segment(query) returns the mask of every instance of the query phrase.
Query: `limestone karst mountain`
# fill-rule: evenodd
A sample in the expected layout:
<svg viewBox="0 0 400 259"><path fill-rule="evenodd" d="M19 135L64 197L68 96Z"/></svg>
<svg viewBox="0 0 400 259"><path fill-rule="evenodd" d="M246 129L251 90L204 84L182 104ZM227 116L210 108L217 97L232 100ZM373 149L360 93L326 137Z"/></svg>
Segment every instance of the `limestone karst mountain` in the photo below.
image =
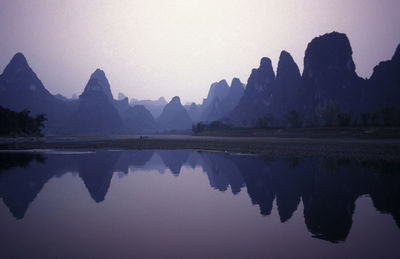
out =
<svg viewBox="0 0 400 259"><path fill-rule="evenodd" d="M236 107L244 93L244 86L237 77L232 80L231 86L227 85L226 80L221 80L220 82L212 84L209 91L208 97L205 101L203 105L203 111L201 116L201 120L211 122L211 121L223 119L226 116Z"/></svg>
<svg viewBox="0 0 400 259"><path fill-rule="evenodd" d="M290 54L286 51L282 51L279 60L277 70L276 82L276 86L275 90L272 94L271 114L282 117L291 110L295 110L300 111L303 109L303 101L299 97L301 89L301 75L299 69L297 65Z"/></svg>
<svg viewBox="0 0 400 259"><path fill-rule="evenodd" d="M191 128L191 122L221 120L239 126L255 126L259 118L269 115L274 117L278 125L285 126L285 116L292 110L299 112L311 125L321 119L321 110L329 104L335 104L339 111L350 114L354 120L360 119L362 113L373 112L392 107L400 108L398 100L400 93L400 45L396 50L391 60L385 61L376 66L370 79L363 79L358 76L352 56L353 50L345 33L331 32L315 38L308 44L304 58L304 67L302 74L290 54L286 51L281 52L275 76L270 58L262 58L258 69L253 69L245 87L238 78L233 79L230 87L224 79L212 84L208 94L201 105L192 104L185 109L178 98L174 98L168 105L163 97L156 100L145 100L129 99L123 94L119 94L119 101L113 98L111 87L103 70L97 69L91 76L78 100L74 98L70 99L59 94L53 95L48 91L30 66L22 53L15 54L0 76L0 105L15 111L30 110L33 115L45 113L48 119L44 132L54 134L73 133L119 133L154 128L154 117L159 131ZM145 107L130 109L135 105L142 105ZM146 109L151 113L153 120L148 116Z"/></svg>
<svg viewBox="0 0 400 259"><path fill-rule="evenodd" d="M157 119L157 121L161 129L166 130L172 130L176 129L180 130L185 129L190 129L192 125L192 121L189 116L186 110L181 103L179 96L175 96L165 107L162 113Z"/></svg>
<svg viewBox="0 0 400 259"><path fill-rule="evenodd" d="M13 57L0 76L0 105L15 111L21 111L27 108L34 115L45 113L48 120L46 124L45 132L53 131L57 129L74 107L68 102L66 102L54 96L46 89L41 81L29 65L25 57L22 53L16 53Z"/></svg>
<svg viewBox="0 0 400 259"><path fill-rule="evenodd" d="M160 97L159 99L155 100L140 100L132 98L130 102L131 107L132 106L137 105L144 105L146 109L150 111L154 118L157 118L162 112L164 108L167 103L164 97Z"/></svg>
<svg viewBox="0 0 400 259"><path fill-rule="evenodd" d="M201 119L201 107L195 103L193 102L187 109L189 116L194 123L196 123L200 121Z"/></svg>
<svg viewBox="0 0 400 259"><path fill-rule="evenodd" d="M96 69L92 74L89 79L87 83L83 92L83 94L92 93L96 93L98 92L103 94L110 100L114 100L111 92L111 88L107 78L103 70L99 69Z"/></svg>
<svg viewBox="0 0 400 259"><path fill-rule="evenodd" d="M102 133L106 132L111 133L115 133L120 132L123 128L123 123L118 111L114 105L114 101L111 93L110 86L104 72L99 69L97 69L91 76L83 92L79 97L79 104L77 112L75 112L69 124L69 126L73 132L98 133Z"/></svg>
<svg viewBox="0 0 400 259"><path fill-rule="evenodd" d="M302 114L306 120L313 122L321 119L321 111L329 104L337 106L338 111L347 113L358 119L363 112L375 111L380 107L395 105L399 106L397 100L400 93L399 66L399 48L390 61L383 62L374 69L374 73L369 80L364 80L357 75L352 55L353 51L345 33L331 32L315 38L309 43L305 52L304 63L304 69L301 75L297 65L289 53L284 51L280 54L276 79L269 58L263 58L259 68L252 71L244 94L238 105L226 119L236 125L247 126L254 126L257 119L271 114L280 124L284 126L284 117L290 110L295 110Z"/></svg>
<svg viewBox="0 0 400 259"><path fill-rule="evenodd" d="M346 34L335 32L325 34L314 39L308 44L305 54L304 61L304 68L302 76L303 83L301 97L303 98L307 113L315 114L319 108L328 103L336 103L341 111L360 113L364 97L364 93L365 83L363 79L359 78L355 71L355 65L352 56L352 49Z"/></svg>
<svg viewBox="0 0 400 259"><path fill-rule="evenodd" d="M400 46L399 44L391 60L381 62L375 67L372 75L368 81L368 91L367 102L371 110L375 110L384 105L387 107L395 106L399 107L400 105L399 99L400 95ZM369 108L366 105L365 109Z"/></svg>
<svg viewBox="0 0 400 259"><path fill-rule="evenodd" d="M124 112L122 117L124 121L125 125L125 127L128 133L151 133L157 131L158 127L156 122L150 111L145 108L145 106L141 105L135 105Z"/></svg>
<svg viewBox="0 0 400 259"><path fill-rule="evenodd" d="M270 110L271 102L271 93L273 92L275 85L275 74L273 70L271 60L264 56L261 60L260 65L258 69L253 69L248 81L243 95L238 105L233 110L228 117L229 121L237 125L247 126L254 120L265 115Z"/></svg>
<svg viewBox="0 0 400 259"><path fill-rule="evenodd" d="M212 104L213 101L217 98L220 100L224 99L229 93L229 86L225 79L221 80L221 81L211 84L208 94L207 98L205 98L203 102L203 106L206 107Z"/></svg>

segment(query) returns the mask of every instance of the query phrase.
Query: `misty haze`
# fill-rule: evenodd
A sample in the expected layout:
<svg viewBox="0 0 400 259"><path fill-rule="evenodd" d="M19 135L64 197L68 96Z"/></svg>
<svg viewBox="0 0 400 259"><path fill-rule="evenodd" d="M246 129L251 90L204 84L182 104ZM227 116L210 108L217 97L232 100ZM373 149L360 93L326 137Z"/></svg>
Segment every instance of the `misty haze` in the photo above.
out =
<svg viewBox="0 0 400 259"><path fill-rule="evenodd" d="M343 258L400 258L400 252L400 45L400 2L395 0L371 1L354 0L314 1L207 1L125 1L47 1L0 1L0 69L0 194L1 258Z"/></svg>

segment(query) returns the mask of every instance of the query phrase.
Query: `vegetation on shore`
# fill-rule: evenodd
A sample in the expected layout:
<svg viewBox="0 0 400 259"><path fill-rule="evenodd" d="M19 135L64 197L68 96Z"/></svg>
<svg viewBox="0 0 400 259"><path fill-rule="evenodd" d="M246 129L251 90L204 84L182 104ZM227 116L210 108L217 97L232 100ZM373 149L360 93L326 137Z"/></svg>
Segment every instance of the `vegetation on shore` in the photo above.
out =
<svg viewBox="0 0 400 259"><path fill-rule="evenodd" d="M382 108L374 112L369 112L363 113L358 117L353 117L351 113L345 112L341 112L335 103L329 103L322 107L318 111L318 115L315 119L310 119L296 110L292 110L285 115L284 118L275 118L272 114L268 114L263 117L251 122L249 126L247 121L243 122L244 127L235 127L229 123L221 121L213 121L209 123L200 122L192 125L192 129L195 134L202 134L206 132L222 131L229 132L253 132L262 129L268 130L277 129L301 129L314 129L320 131L322 131L327 128L354 129L361 128L365 129L372 128L383 129L381 128L400 127L400 109L393 106L392 107Z"/></svg>
<svg viewBox="0 0 400 259"><path fill-rule="evenodd" d="M26 109L20 112L16 112L0 106L0 136L43 136L41 131L44 127L44 123L47 119L45 114L40 114L34 117L30 116L30 111Z"/></svg>

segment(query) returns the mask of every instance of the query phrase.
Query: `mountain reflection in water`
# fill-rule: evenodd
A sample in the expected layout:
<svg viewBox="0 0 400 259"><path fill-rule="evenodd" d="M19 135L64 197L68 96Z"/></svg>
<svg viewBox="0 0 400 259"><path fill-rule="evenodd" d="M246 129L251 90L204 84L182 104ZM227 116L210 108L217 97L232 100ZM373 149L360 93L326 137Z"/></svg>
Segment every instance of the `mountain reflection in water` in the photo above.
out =
<svg viewBox="0 0 400 259"><path fill-rule="evenodd" d="M307 227L314 237L332 242L345 241L352 226L356 200L363 195L369 195L377 211L392 215L398 227L400 227L400 174L398 164L375 161L357 161L304 158L261 157L253 156L180 150L136 150L134 151L102 151L90 153L68 153L64 154L50 153L0 153L0 197L16 219L23 219L29 207L49 179L62 176L67 173L74 172L80 177L94 202L100 203L107 199L107 195L114 172L122 177L136 170L155 170L161 173L167 172L179 177L183 165L192 168L200 167L206 174L211 187L222 192L230 191L235 195L246 189L253 204L257 205L262 216L270 216L275 200L281 223L289 221L302 200L304 211L304 220Z"/></svg>

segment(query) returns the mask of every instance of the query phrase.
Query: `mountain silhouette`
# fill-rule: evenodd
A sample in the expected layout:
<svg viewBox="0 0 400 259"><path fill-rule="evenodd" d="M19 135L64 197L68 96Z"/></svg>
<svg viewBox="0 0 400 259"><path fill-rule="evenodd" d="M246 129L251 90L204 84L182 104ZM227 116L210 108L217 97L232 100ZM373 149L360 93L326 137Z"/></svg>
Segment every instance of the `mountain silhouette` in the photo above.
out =
<svg viewBox="0 0 400 259"><path fill-rule="evenodd" d="M221 81L211 84L208 94L207 98L203 100L203 106L206 107L211 104L214 100L216 98L220 99L221 100L227 96L229 92L229 86L225 79L221 80Z"/></svg>
<svg viewBox="0 0 400 259"><path fill-rule="evenodd" d="M197 104L193 102L187 109L188 114L191 120L195 123L199 122L201 119L201 108Z"/></svg>
<svg viewBox="0 0 400 259"><path fill-rule="evenodd" d="M277 70L276 82L276 86L275 90L272 94L271 113L278 117L282 117L286 115L289 111L293 110L302 111L303 107L303 100L299 97L302 89L301 80L301 75L299 69L297 65L290 54L286 51L282 51L280 55Z"/></svg>
<svg viewBox="0 0 400 259"><path fill-rule="evenodd" d="M273 92L275 85L275 74L273 70L271 60L265 57L260 60L260 65L258 69L253 69L249 78L243 95L238 104L228 117L229 120L235 124L245 126L250 125L250 122L254 121L259 118L264 116L270 109L271 103L271 93Z"/></svg>
<svg viewBox="0 0 400 259"><path fill-rule="evenodd" d="M398 72L400 68L400 46L396 50L391 60L383 62L376 66L370 79L364 80L357 75L355 66L352 56L353 52L347 34L333 32L316 37L308 44L304 58L304 68L301 76L297 65L287 51L282 51L279 59L276 78L269 58L262 58L258 69L253 69L247 83L247 87L239 103L224 120L238 126L255 126L258 119L271 114L281 125L285 125L285 117L290 111L295 110L301 114L305 120L315 126L315 123L321 123L322 111L329 105L335 105L339 112L352 114L353 118L359 118L362 113L374 111L387 107L400 107L397 100L400 95L400 80ZM215 102L214 106L221 106L221 102Z"/></svg>
<svg viewBox="0 0 400 259"><path fill-rule="evenodd" d="M399 44L391 60L381 62L375 67L372 75L368 81L368 98L367 102L369 105L369 110L375 110L379 108L384 105L387 107L394 106L399 107L400 85L400 46Z"/></svg>
<svg viewBox="0 0 400 259"><path fill-rule="evenodd" d="M189 129L192 125L192 121L189 116L186 110L182 105L178 96L174 96L171 100L164 108L162 113L157 119L158 124L162 130L184 129Z"/></svg>
<svg viewBox="0 0 400 259"><path fill-rule="evenodd" d="M207 121L209 122L222 119L232 111L236 107L244 93L244 86L238 78L233 78L230 88L225 80L212 84L210 88L208 96L205 100L202 107L203 109L202 116L201 114L202 121Z"/></svg>
<svg viewBox="0 0 400 259"><path fill-rule="evenodd" d="M49 132L57 130L68 115L72 112L73 106L53 96L44 86L42 82L31 68L28 63L25 57L22 53L16 53L13 57L0 76L0 105L4 107L18 112L27 109L34 115L45 113L48 120L45 124L46 126L44 130L45 132Z"/></svg>
<svg viewBox="0 0 400 259"><path fill-rule="evenodd" d="M281 51L275 76L270 58L263 57L258 68L252 70L245 89L239 79L234 78L230 87L225 79L212 84L208 93L202 104L191 104L185 112L178 97L174 97L168 105L163 97L157 100L139 100L132 98L130 103L126 95L119 95L119 100L114 100L110 85L103 70L97 69L91 76L78 100L67 98L59 94L53 95L48 91L30 66L22 53L15 54L0 76L0 106L16 111L30 110L33 116L44 112L48 120L45 125L44 133L58 134L63 133L124 133L143 128L140 116L125 116L132 111L131 106L143 104L156 120L161 131L190 129L192 122L221 120L237 126L255 126L259 120L265 116L272 116L277 126L287 126L286 115L294 109L301 114L306 126L330 125L330 122L324 122L323 115L327 107L335 107L339 112L349 114L354 121L361 121L364 114L382 111L381 125L399 125L398 112L394 109L400 109L398 99L400 95L400 44L396 49L392 58L377 65L369 79L361 79L356 72L356 67L352 57L353 51L349 40L346 34L333 31L314 38L309 43L305 51L302 74L288 51Z"/></svg>
<svg viewBox="0 0 400 259"><path fill-rule="evenodd" d="M99 69L97 69L91 76L83 92L79 97L79 104L77 112L73 115L71 120L68 125L72 132L99 133L109 133L121 131L123 128L123 122L116 108L113 103L114 101L111 92L109 84L104 72Z"/></svg>
<svg viewBox="0 0 400 259"><path fill-rule="evenodd" d="M302 76L303 84L302 86L303 92L299 95L303 97L306 114L312 115L317 115L318 108L330 103L336 103L341 111L360 113L364 100L363 92L365 87L365 83L363 79L359 78L355 71L355 65L352 56L352 49L349 41L346 35L342 33L333 32L318 37L312 40L308 45L305 53L304 62L304 68Z"/></svg>
<svg viewBox="0 0 400 259"><path fill-rule="evenodd" d="M150 111L153 117L156 118L161 114L164 108L167 103L164 97L161 97L157 100L140 100L132 98L130 102L130 105L133 106L137 105L141 105L145 106L146 109Z"/></svg>
<svg viewBox="0 0 400 259"><path fill-rule="evenodd" d="M144 105L136 105L132 107L129 107L123 114L123 118L127 132L134 133L148 133L155 132L158 128L157 124L154 118L150 112L146 109Z"/></svg>

